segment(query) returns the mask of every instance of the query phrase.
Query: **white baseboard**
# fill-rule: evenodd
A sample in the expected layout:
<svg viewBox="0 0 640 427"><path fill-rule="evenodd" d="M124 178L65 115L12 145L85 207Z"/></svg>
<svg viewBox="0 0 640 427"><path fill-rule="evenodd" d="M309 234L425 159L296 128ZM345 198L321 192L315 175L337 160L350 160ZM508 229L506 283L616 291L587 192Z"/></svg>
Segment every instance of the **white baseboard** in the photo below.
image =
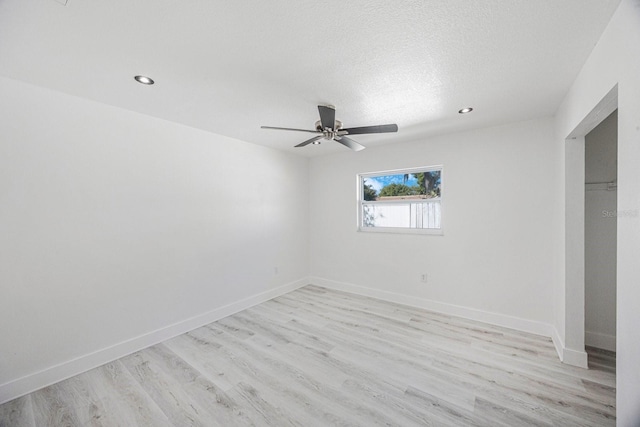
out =
<svg viewBox="0 0 640 427"><path fill-rule="evenodd" d="M555 327L552 327L552 340L555 346L560 359L563 363L574 366L583 368L588 369L588 356L585 350L581 351L567 348Z"/></svg>
<svg viewBox="0 0 640 427"><path fill-rule="evenodd" d="M586 352L577 350L570 349L565 347L563 350L563 356L561 360L563 363L574 366L583 368L588 369L588 356Z"/></svg>
<svg viewBox="0 0 640 427"><path fill-rule="evenodd" d="M310 282L315 285L365 296L387 301L424 309L445 314L464 318L548 337L552 336L552 326L545 323L497 313L490 312L436 301L392 292L369 288L358 285L330 280L317 277L311 277Z"/></svg>
<svg viewBox="0 0 640 427"><path fill-rule="evenodd" d="M0 404L4 403L34 391L87 371L148 347L195 329L302 287L310 283L308 278L304 278L243 299L227 305L136 337L56 365L0 385Z"/></svg>
<svg viewBox="0 0 640 427"><path fill-rule="evenodd" d="M564 357L564 351L565 347L563 339L560 336L556 328L552 326L551 334L551 338L554 345L560 361L563 361Z"/></svg>
<svg viewBox="0 0 640 427"><path fill-rule="evenodd" d="M595 332L585 331L585 345L593 347L603 349L615 352L616 350L616 336L612 335Z"/></svg>

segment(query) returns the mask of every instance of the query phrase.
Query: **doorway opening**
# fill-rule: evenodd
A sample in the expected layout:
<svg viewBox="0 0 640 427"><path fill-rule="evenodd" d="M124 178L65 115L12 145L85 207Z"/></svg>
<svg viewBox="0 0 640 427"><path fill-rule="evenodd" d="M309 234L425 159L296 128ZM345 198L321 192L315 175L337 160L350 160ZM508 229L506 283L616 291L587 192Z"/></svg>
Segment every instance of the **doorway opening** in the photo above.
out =
<svg viewBox="0 0 640 427"><path fill-rule="evenodd" d="M588 365L590 369L601 369L615 372L616 324L617 202L617 109L585 136L585 227L584 231L585 281L585 348L588 355Z"/></svg>

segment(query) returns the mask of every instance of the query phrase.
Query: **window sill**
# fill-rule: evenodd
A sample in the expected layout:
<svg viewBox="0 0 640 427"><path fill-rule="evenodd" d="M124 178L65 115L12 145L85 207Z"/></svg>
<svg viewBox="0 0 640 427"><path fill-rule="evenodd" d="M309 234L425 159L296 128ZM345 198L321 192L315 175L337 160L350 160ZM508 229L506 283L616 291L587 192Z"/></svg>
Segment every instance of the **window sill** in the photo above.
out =
<svg viewBox="0 0 640 427"><path fill-rule="evenodd" d="M378 233L401 234L428 235L440 236L444 235L442 228L438 229L426 229L406 228L384 227L358 227L357 231L367 233Z"/></svg>

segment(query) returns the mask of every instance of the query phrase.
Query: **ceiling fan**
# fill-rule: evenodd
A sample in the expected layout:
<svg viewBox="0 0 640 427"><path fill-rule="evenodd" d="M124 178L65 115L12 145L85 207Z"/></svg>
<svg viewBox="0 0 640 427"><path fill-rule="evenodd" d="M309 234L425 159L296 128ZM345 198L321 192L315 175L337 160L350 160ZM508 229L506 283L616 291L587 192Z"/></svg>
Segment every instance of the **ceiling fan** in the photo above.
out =
<svg viewBox="0 0 640 427"><path fill-rule="evenodd" d="M323 139L329 140L333 140L355 151L359 151L366 148L346 135L398 132L398 126L395 124L379 125L350 128L342 128L342 122L335 119L335 107L330 105L319 105L318 108L320 116L320 120L315 123L315 130L289 128L266 126L260 126L264 129L270 129L294 131L307 132L320 134L295 146L296 147L303 147L310 144L319 145Z"/></svg>

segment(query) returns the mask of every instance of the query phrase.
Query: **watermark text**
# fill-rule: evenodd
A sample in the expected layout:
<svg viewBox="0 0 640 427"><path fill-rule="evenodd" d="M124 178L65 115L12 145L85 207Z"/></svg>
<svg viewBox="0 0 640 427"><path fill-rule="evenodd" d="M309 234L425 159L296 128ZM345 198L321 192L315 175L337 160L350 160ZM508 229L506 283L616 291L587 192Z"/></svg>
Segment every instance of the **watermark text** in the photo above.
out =
<svg viewBox="0 0 640 427"><path fill-rule="evenodd" d="M640 216L640 213L638 209L633 209L635 210L612 210L614 211L604 210L602 212L602 217L605 218L617 218L632 217L634 218Z"/></svg>

